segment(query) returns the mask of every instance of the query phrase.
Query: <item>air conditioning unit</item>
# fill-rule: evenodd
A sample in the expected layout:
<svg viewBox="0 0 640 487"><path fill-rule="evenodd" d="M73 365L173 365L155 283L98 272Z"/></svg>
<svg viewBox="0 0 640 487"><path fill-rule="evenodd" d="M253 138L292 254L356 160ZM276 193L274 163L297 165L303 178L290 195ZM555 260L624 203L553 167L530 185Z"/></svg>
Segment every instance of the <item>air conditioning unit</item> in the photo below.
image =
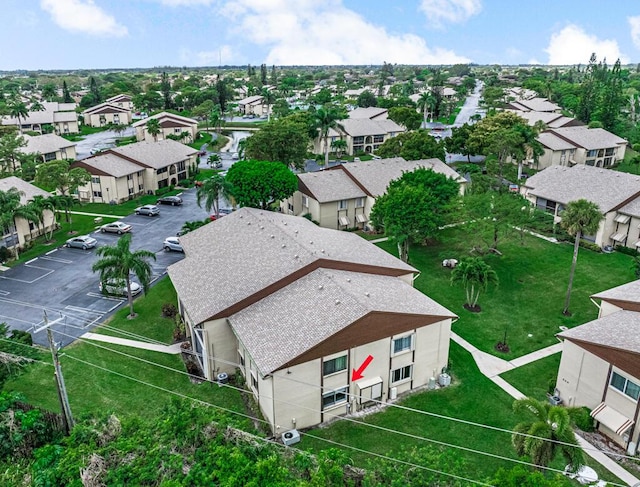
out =
<svg viewBox="0 0 640 487"><path fill-rule="evenodd" d="M282 438L283 443L287 446L290 446L299 442L300 442L300 436L299 432L295 429L291 430L290 430L283 433Z"/></svg>
<svg viewBox="0 0 640 487"><path fill-rule="evenodd" d="M395 400L397 397L397 387L392 387L391 389L390 387L390 391L389 398L391 400Z"/></svg>

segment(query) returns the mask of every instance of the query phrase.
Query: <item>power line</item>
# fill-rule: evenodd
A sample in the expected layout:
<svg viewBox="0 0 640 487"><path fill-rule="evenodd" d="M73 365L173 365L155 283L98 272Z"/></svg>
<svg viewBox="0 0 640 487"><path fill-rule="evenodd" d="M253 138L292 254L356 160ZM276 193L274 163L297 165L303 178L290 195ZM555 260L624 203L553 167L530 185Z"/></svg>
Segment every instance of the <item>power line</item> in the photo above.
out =
<svg viewBox="0 0 640 487"><path fill-rule="evenodd" d="M176 392L106 368L66 354L67 357L82 363L136 382L188 400L194 401L201 405L210 407L224 411L233 414L239 415L243 417L268 423L267 421L235 411L195 398ZM302 434L339 446L357 451L404 465L420 469L466 481L479 485L490 487L492 486L483 482L463 477L453 474L402 460L355 447L312 435L307 433ZM284 447L278 442L263 438L240 430L243 434L247 434L258 440ZM301 453L309 455L308 452L293 447L289 447Z"/></svg>
<svg viewBox="0 0 640 487"><path fill-rule="evenodd" d="M407 407L393 403L386 403L376 400L372 400L370 401L385 407L394 407L411 412L433 417L440 419L453 421L472 426L484 428L513 435L515 434L521 436L540 440L564 446L573 447L577 445L559 440L555 440L525 433L516 432L503 428L491 426L462 419ZM80 338L80 340L98 348L104 349L145 363L159 367L191 377L192 375L185 371L181 371L177 369L138 357ZM319 412L337 418L341 418L347 420L353 420L340 415L284 401L262 394L262 397L286 404L292 405L315 412ZM323 391L328 388L322 386L291 378L286 374L277 374L280 378L317 388ZM240 367L240 364L215 357L210 357L209 360L216 360L236 367ZM610 452L613 457L635 460L635 457L613 452ZM228 384L222 384L225 386L245 394L252 392L243 388L239 388ZM587 451L601 452L601 450L594 448L581 448L582 450ZM461 447L451 444L442 445L454 448L466 449L466 447ZM438 443L437 441L422 437L416 437L425 441ZM494 455L487 452L469 451L481 454ZM402 432L394 430L389 430L398 434L406 434ZM217 383L216 381L204 379L211 383ZM368 424L357 421L356 424ZM503 459L507 459L507 457L497 457ZM350 397L355 395L349 394ZM529 463L529 465L537 466Z"/></svg>
<svg viewBox="0 0 640 487"><path fill-rule="evenodd" d="M462 450L467 452L486 456L501 460L507 461L564 474L564 471L550 467L545 467L521 460L515 459L484 451L461 446L408 433L364 422L351 418L318 409L312 408L282 400L263 394L262 397L268 399L284 404L292 405L299 408L323 414L346 421L366 426L389 433L396 434L418 440L436 444L445 447ZM160 364L137 357L106 347L89 342L90 344L102 349L108 350L121 355L188 376L193 376L191 374ZM253 393L251 391L228 384L217 384L233 389L245 394ZM540 437L534 437L545 441L557 443L556 441ZM577 445L568 443L560 442L563 444L573 447L577 447ZM522 434L524 436L532 437L532 435ZM443 419L450 419L449 417L443 416ZM514 432L507 430L503 430L513 434ZM214 381L206 381L212 383L217 383ZM266 420L261 420L266 423L269 424ZM67 354L68 357L76 359Z"/></svg>

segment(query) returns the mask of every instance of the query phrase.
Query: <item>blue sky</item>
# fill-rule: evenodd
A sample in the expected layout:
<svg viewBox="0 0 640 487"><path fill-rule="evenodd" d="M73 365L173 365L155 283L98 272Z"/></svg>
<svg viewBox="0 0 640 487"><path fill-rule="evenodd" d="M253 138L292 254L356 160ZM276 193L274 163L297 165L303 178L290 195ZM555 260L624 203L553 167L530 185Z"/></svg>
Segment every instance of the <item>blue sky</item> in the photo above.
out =
<svg viewBox="0 0 640 487"><path fill-rule="evenodd" d="M532 0L526 1L504 0L2 0L0 70L31 69L121 68L171 66L260 65L380 64L384 62L404 64L449 64L461 62L484 64L586 64L592 51L612 64L618 57L625 63L640 63L640 2L636 0Z"/></svg>

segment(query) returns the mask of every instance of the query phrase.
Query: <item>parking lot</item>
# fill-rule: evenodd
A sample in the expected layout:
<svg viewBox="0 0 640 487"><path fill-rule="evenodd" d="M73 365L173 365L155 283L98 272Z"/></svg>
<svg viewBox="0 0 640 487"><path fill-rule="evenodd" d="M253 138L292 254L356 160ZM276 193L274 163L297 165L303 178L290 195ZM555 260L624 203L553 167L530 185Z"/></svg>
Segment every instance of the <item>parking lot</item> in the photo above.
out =
<svg viewBox="0 0 640 487"><path fill-rule="evenodd" d="M126 302L126 297L103 296L98 289L99 275L92 272L91 267L96 260L95 249L86 250L62 247L54 249L26 263L10 269L0 274L0 322L6 322L10 327L32 332L35 343L45 345L47 340L45 331L34 332L43 326L45 311L49 321L60 319L53 327L56 340L64 345L93 328ZM197 206L194 189L182 194L184 202L182 206L161 206L161 215L153 217L130 215L121 220L133 226L131 250L146 249L155 253L157 261L151 261L153 272L153 282L165 274L168 266L184 257L179 252L164 252L162 244L164 238L176 235L185 221L205 219L209 214ZM120 236L96 231L91 235L98 240L97 246L115 244Z"/></svg>

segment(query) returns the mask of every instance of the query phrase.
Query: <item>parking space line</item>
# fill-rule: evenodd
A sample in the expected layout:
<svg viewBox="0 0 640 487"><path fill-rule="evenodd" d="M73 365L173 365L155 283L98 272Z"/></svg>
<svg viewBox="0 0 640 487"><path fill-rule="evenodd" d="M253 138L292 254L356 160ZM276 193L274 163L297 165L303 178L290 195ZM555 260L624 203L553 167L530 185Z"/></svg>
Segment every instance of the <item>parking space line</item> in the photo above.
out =
<svg viewBox="0 0 640 487"><path fill-rule="evenodd" d="M25 265L28 265L38 260L38 257L35 258L30 260L25 263Z"/></svg>
<svg viewBox="0 0 640 487"><path fill-rule="evenodd" d="M118 301L119 303L124 302L124 299L110 296L107 296L100 293L93 292L89 292L88 294L87 292L87 296L97 298L104 300Z"/></svg>
<svg viewBox="0 0 640 487"><path fill-rule="evenodd" d="M0 296L6 296L10 294L10 292L2 290L0 290Z"/></svg>
<svg viewBox="0 0 640 487"><path fill-rule="evenodd" d="M87 308L80 307L69 305L64 307L64 309L76 312L89 314L100 315L100 317L103 313L102 311L98 311Z"/></svg>
<svg viewBox="0 0 640 487"><path fill-rule="evenodd" d="M56 249L54 249L50 251L45 253L45 255L49 255L53 253L58 251L57 247Z"/></svg>
<svg viewBox="0 0 640 487"><path fill-rule="evenodd" d="M73 261L59 258L53 257L40 257L40 259L45 260L62 263L66 264L70 264L74 262Z"/></svg>
<svg viewBox="0 0 640 487"><path fill-rule="evenodd" d="M25 267L29 267L31 268L43 270L48 272L38 277L33 280L29 281L21 279L11 278L13 277L7 277L3 275L0 275L0 278L4 279L31 284L45 277L54 272L54 270L25 264ZM33 260L33 261L37 260L37 258Z"/></svg>

